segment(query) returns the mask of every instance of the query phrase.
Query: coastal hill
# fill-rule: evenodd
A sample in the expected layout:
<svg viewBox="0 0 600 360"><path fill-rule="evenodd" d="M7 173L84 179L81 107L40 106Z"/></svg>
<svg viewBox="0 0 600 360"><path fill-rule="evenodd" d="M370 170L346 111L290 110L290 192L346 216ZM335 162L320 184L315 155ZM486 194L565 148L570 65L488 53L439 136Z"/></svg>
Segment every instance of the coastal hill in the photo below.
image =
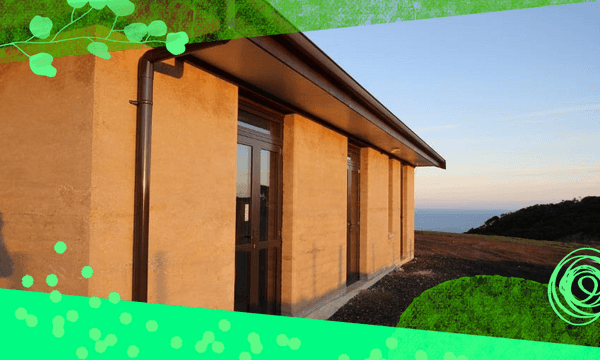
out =
<svg viewBox="0 0 600 360"><path fill-rule="evenodd" d="M513 212L490 218L480 227L471 229L464 234L496 235L522 238L563 242L574 242L586 244L600 242L600 197L590 196L579 200L575 199L554 204L536 205Z"/></svg>

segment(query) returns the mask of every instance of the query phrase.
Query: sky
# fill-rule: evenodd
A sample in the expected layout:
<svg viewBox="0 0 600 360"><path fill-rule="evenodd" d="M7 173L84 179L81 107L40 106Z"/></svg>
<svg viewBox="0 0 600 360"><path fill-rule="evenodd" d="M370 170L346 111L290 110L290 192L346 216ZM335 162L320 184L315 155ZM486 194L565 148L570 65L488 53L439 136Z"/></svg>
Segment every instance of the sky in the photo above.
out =
<svg viewBox="0 0 600 360"><path fill-rule="evenodd" d="M600 3L596 2L479 14L305 32L304 34L386 107L446 160L448 168L418 167L415 174L415 209L515 210L532 205L554 203L575 198L600 195Z"/></svg>

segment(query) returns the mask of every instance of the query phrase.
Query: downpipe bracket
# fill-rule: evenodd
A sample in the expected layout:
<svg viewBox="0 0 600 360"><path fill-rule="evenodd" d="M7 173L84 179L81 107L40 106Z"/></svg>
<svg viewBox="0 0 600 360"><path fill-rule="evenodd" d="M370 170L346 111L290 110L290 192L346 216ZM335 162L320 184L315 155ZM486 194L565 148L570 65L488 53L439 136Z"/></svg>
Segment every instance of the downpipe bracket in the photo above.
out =
<svg viewBox="0 0 600 360"><path fill-rule="evenodd" d="M151 101L143 100L137 101L133 100L129 100L129 103L133 105L137 106L145 104L153 106L153 102Z"/></svg>

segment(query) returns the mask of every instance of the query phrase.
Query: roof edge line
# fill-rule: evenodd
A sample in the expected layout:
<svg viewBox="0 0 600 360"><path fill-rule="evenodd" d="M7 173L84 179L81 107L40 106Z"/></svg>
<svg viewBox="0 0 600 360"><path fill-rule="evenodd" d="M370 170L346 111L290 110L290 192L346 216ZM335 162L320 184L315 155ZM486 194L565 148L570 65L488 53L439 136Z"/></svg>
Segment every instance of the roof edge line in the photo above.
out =
<svg viewBox="0 0 600 360"><path fill-rule="evenodd" d="M325 70L329 77L335 77L345 85L341 90L358 99L360 103L372 112L383 121L403 135L414 145L443 164L446 160L415 133L348 74L309 39L302 32L274 36L275 40L282 45L282 40L291 45L294 49L299 50L306 56L321 70ZM307 49L307 45L320 53L330 64L326 64L322 60L317 58ZM256 45L260 45L253 41Z"/></svg>

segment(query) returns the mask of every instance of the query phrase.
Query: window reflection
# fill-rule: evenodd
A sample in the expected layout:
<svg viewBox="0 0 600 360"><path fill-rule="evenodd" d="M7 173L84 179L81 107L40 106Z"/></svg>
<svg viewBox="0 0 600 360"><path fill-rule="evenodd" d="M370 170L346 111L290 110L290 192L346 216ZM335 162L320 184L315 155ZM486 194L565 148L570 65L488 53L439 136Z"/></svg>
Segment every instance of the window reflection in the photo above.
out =
<svg viewBox="0 0 600 360"><path fill-rule="evenodd" d="M276 158L277 153L266 150L261 150L260 157L260 241L267 241L275 238L276 222L276 217L274 212L276 209L276 196L269 196L275 193L271 186L271 185L276 183L274 177L277 172L276 167L277 163Z"/></svg>
<svg viewBox="0 0 600 360"><path fill-rule="evenodd" d="M236 203L236 244L245 244L250 242L251 186L251 170L252 150L249 146L238 144L237 165Z"/></svg>

